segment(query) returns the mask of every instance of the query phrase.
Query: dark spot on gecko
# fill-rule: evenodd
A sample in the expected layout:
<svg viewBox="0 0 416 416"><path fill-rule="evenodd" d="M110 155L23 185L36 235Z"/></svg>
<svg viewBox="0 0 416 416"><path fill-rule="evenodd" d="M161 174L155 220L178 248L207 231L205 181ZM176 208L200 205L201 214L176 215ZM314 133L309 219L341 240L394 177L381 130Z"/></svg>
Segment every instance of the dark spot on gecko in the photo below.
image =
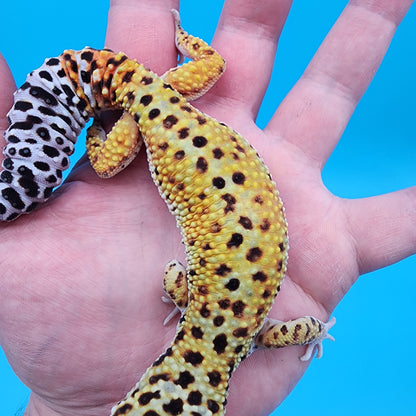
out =
<svg viewBox="0 0 416 416"><path fill-rule="evenodd" d="M209 290L207 286L205 285L200 285L202 286L198 286L198 293L202 295L207 295L209 292Z"/></svg>
<svg viewBox="0 0 416 416"><path fill-rule="evenodd" d="M164 83L163 86L164 89L169 89L173 91L174 91L173 87L169 84L168 83Z"/></svg>
<svg viewBox="0 0 416 416"><path fill-rule="evenodd" d="M150 111L148 116L150 120L152 120L159 116L160 114L160 109L156 108L155 108L151 110Z"/></svg>
<svg viewBox="0 0 416 416"><path fill-rule="evenodd" d="M122 78L122 83L130 83L135 73L135 71L133 70L125 73Z"/></svg>
<svg viewBox="0 0 416 416"><path fill-rule="evenodd" d="M241 352L243 348L243 344L242 346L241 344L237 346L234 351L236 355L237 354L241 353Z"/></svg>
<svg viewBox="0 0 416 416"><path fill-rule="evenodd" d="M233 172L232 178L233 182L238 185L243 185L245 181L245 175L241 172L235 172L234 174Z"/></svg>
<svg viewBox="0 0 416 416"><path fill-rule="evenodd" d="M175 104L179 102L180 100L178 97L174 96L172 97L171 97L169 101L173 104Z"/></svg>
<svg viewBox="0 0 416 416"><path fill-rule="evenodd" d="M183 150L179 150L181 151L177 151L174 155L174 158L177 160L182 160L185 156L185 152Z"/></svg>
<svg viewBox="0 0 416 416"><path fill-rule="evenodd" d="M141 97L140 102L142 105L147 106L153 101L153 96L151 95L145 95Z"/></svg>
<svg viewBox="0 0 416 416"><path fill-rule="evenodd" d="M279 243L279 248L282 253L285 249L285 247L283 243L281 243L283 242Z"/></svg>
<svg viewBox="0 0 416 416"><path fill-rule="evenodd" d="M243 302L239 300L239 301L234 302L231 307L231 308L235 317L241 317L246 306L247 305Z"/></svg>
<svg viewBox="0 0 416 416"><path fill-rule="evenodd" d="M52 123L50 127L54 130L61 134L61 135L66 136L67 134L65 129L60 127L55 123Z"/></svg>
<svg viewBox="0 0 416 416"><path fill-rule="evenodd" d="M230 239L227 243L227 248L238 247L243 243L243 237L241 234L237 233L233 233Z"/></svg>
<svg viewBox="0 0 416 416"><path fill-rule="evenodd" d="M163 406L163 410L167 413L168 413L172 415L178 415L182 413L183 411L183 403L182 399L178 398L179 399L172 399L168 404L164 404Z"/></svg>
<svg viewBox="0 0 416 416"><path fill-rule="evenodd" d="M149 383L151 384L155 384L160 380L167 381L170 379L169 374L165 373L160 374L156 375L150 377L149 379Z"/></svg>
<svg viewBox="0 0 416 416"><path fill-rule="evenodd" d="M32 171L32 170L25 166L19 166L19 168L17 170L19 174L23 177L31 179L34 179L34 175Z"/></svg>
<svg viewBox="0 0 416 416"><path fill-rule="evenodd" d="M237 338L239 338L246 337L248 333L248 328L245 328L242 327L238 328L233 331L233 335Z"/></svg>
<svg viewBox="0 0 416 416"><path fill-rule="evenodd" d="M206 119L203 117L199 115L197 117L198 124L201 125L205 124L206 123Z"/></svg>
<svg viewBox="0 0 416 416"><path fill-rule="evenodd" d="M255 247L249 249L246 255L246 259L251 262L255 262L259 260L262 256L263 253L261 249L257 247Z"/></svg>
<svg viewBox="0 0 416 416"><path fill-rule="evenodd" d="M13 176L9 171L5 171L5 170L0 173L0 178L1 182L11 184L13 180ZM0 212L2 214L6 213L4 212ZM2 205L3 204L0 204L0 208Z"/></svg>
<svg viewBox="0 0 416 416"><path fill-rule="evenodd" d="M240 283L239 279L235 278L233 278L229 280L229 282L224 286L230 291L234 291L238 289L240 285Z"/></svg>
<svg viewBox="0 0 416 416"><path fill-rule="evenodd" d="M14 104L14 109L17 110L25 112L33 108L33 105L29 102L19 101Z"/></svg>
<svg viewBox="0 0 416 416"><path fill-rule="evenodd" d="M167 356L171 356L173 352L171 347L169 347L165 352L165 353L160 356L152 365L152 367L154 367L160 365L164 360Z"/></svg>
<svg viewBox="0 0 416 416"><path fill-rule="evenodd" d="M252 275L253 280L256 281L265 282L267 279L268 278L266 274L260 271Z"/></svg>
<svg viewBox="0 0 416 416"><path fill-rule="evenodd" d="M121 416L127 414L125 413L129 411L134 407L131 404L127 403L122 406L123 407L118 408L114 414L114 416Z"/></svg>
<svg viewBox="0 0 416 416"><path fill-rule="evenodd" d="M207 196L203 193L202 193L198 195L198 197L200 200L204 200L206 197Z"/></svg>
<svg viewBox="0 0 416 416"><path fill-rule="evenodd" d="M153 393L151 392L144 393L139 397L138 401L140 405L144 406L148 404L152 399L159 399L161 398L159 389Z"/></svg>
<svg viewBox="0 0 416 416"><path fill-rule="evenodd" d="M256 195L253 200L255 201L253 202L260 204L258 205L262 205L264 202L264 200L262 196L260 195Z"/></svg>
<svg viewBox="0 0 416 416"><path fill-rule="evenodd" d="M287 327L286 325L282 325L281 330L280 328L280 332L284 335L285 335L289 332Z"/></svg>
<svg viewBox="0 0 416 416"><path fill-rule="evenodd" d="M44 154L51 158L55 158L55 157L59 156L59 151L53 147L46 145L45 144L42 148Z"/></svg>
<svg viewBox="0 0 416 416"><path fill-rule="evenodd" d="M283 262L281 259L278 263L277 270L279 272L282 270L283 266Z"/></svg>
<svg viewBox="0 0 416 416"><path fill-rule="evenodd" d="M39 117L28 115L25 121L20 122L16 122L9 126L9 130L14 129L26 130L30 130L33 129L34 124L38 124L42 123L42 121Z"/></svg>
<svg viewBox="0 0 416 416"><path fill-rule="evenodd" d="M196 164L197 170L201 173L205 173L208 169L208 163L206 159L202 157L199 157Z"/></svg>
<svg viewBox="0 0 416 416"><path fill-rule="evenodd" d="M62 78L66 77L66 73L65 72L62 68L57 71L57 75L61 78Z"/></svg>
<svg viewBox="0 0 416 416"><path fill-rule="evenodd" d="M178 332L175 338L174 342L176 343L183 340L185 335L185 334L184 330L182 330Z"/></svg>
<svg viewBox="0 0 416 416"><path fill-rule="evenodd" d="M214 371L208 373L209 383L211 386L216 387L220 384L221 380L221 375L218 371L214 370Z"/></svg>
<svg viewBox="0 0 416 416"><path fill-rule="evenodd" d="M219 327L224 323L225 319L223 316L218 316L214 318L213 322L216 327Z"/></svg>
<svg viewBox="0 0 416 416"><path fill-rule="evenodd" d="M216 233L220 232L222 228L220 224L216 223L215 223L211 225L210 230L212 233Z"/></svg>
<svg viewBox="0 0 416 416"><path fill-rule="evenodd" d="M225 310L229 308L231 304L231 301L228 299L223 299L219 301L218 300L218 305L219 305L221 309Z"/></svg>
<svg viewBox="0 0 416 416"><path fill-rule="evenodd" d="M201 364L204 359L204 358L201 353L189 350L184 353L183 357L185 360L185 362L187 362L193 365L193 366L197 366L200 364Z"/></svg>
<svg viewBox="0 0 416 416"><path fill-rule="evenodd" d="M221 177L214 177L212 181L213 186L217 188L218 189L223 189L225 186L225 180Z"/></svg>
<svg viewBox="0 0 416 416"><path fill-rule="evenodd" d="M301 331L302 327L300 324L296 324L294 330L292 334L293 340L296 341L299 339L299 331Z"/></svg>
<svg viewBox="0 0 416 416"><path fill-rule="evenodd" d="M92 51L83 51L81 55L81 59L87 61L87 62L91 62L93 58L94 55Z"/></svg>
<svg viewBox="0 0 416 416"><path fill-rule="evenodd" d="M215 148L214 150L213 148L213 154L215 159L221 159L224 155L223 151L219 148Z"/></svg>
<svg viewBox="0 0 416 416"><path fill-rule="evenodd" d="M207 406L210 411L214 414L218 412L220 408L220 407L217 402L214 401L210 399L208 400L207 401Z"/></svg>
<svg viewBox="0 0 416 416"><path fill-rule="evenodd" d="M215 274L223 277L225 276L233 270L230 268L225 264L221 264L220 266L215 269Z"/></svg>
<svg viewBox="0 0 416 416"><path fill-rule="evenodd" d="M17 136L13 135L9 135L7 139L7 142L10 143L17 143L21 141Z"/></svg>
<svg viewBox="0 0 416 416"><path fill-rule="evenodd" d="M260 229L265 232L266 231L268 231L270 229L271 223L269 219L265 218L259 226Z"/></svg>
<svg viewBox="0 0 416 416"><path fill-rule="evenodd" d="M188 137L189 135L189 128L185 127L183 128L178 131L178 135L179 139L184 139Z"/></svg>
<svg viewBox="0 0 416 416"><path fill-rule="evenodd" d="M160 416L159 414L152 410L150 410L146 412L143 416Z"/></svg>
<svg viewBox="0 0 416 416"><path fill-rule="evenodd" d="M163 121L163 126L167 129L169 129L176 124L177 124L178 120L178 118L177 117L173 115L168 115Z"/></svg>
<svg viewBox="0 0 416 416"><path fill-rule="evenodd" d="M225 352L225 350L228 344L226 335L224 334L219 334L213 339L214 348L213 348L217 353L219 355Z"/></svg>
<svg viewBox="0 0 416 416"><path fill-rule="evenodd" d="M253 226L252 221L247 217L241 216L240 215L239 224L243 226L243 228L248 229L248 230L253 228Z"/></svg>
<svg viewBox="0 0 416 416"><path fill-rule="evenodd" d="M144 85L149 85L153 83L153 79L152 77L148 77L144 76L141 81Z"/></svg>
<svg viewBox="0 0 416 416"><path fill-rule="evenodd" d="M208 140L203 136L195 136L192 140L193 144L195 147L200 148L204 147L208 142Z"/></svg>
<svg viewBox="0 0 416 416"><path fill-rule="evenodd" d="M190 113L192 112L192 108L188 106L184 105L185 106L181 106L181 108L182 110L187 112Z"/></svg>
<svg viewBox="0 0 416 416"><path fill-rule="evenodd" d="M46 63L49 66L55 66L60 64L60 60L57 58L51 58L47 60Z"/></svg>
<svg viewBox="0 0 416 416"><path fill-rule="evenodd" d="M227 214L228 212L232 212L235 210L236 198L232 195L228 193L221 196L221 197L227 204L225 208L224 209L224 213Z"/></svg>
<svg viewBox="0 0 416 416"><path fill-rule="evenodd" d="M187 400L190 405L200 405L202 402L202 394L198 391L191 391L188 396Z"/></svg>
<svg viewBox="0 0 416 416"><path fill-rule="evenodd" d="M311 329L308 323L306 323L306 330L307 328L305 335L305 339L306 339L308 338L311 331Z"/></svg>
<svg viewBox="0 0 416 416"><path fill-rule="evenodd" d="M210 315L211 314L208 308L207 309L208 303L204 303L199 312L200 312L200 315L205 318L208 318Z"/></svg>
<svg viewBox="0 0 416 416"><path fill-rule="evenodd" d="M178 379L173 382L178 385L179 385L184 389L186 389L190 383L191 385L195 380L195 379L189 371L183 371L185 372L181 372Z"/></svg>
<svg viewBox="0 0 416 416"><path fill-rule="evenodd" d="M39 187L36 182L32 179L28 177L21 177L18 181L18 182L21 187L25 189L25 194L30 197L34 197L38 196L39 192Z"/></svg>
<svg viewBox="0 0 416 416"><path fill-rule="evenodd" d="M202 339L204 334L201 328L193 326L191 330L192 336L196 339Z"/></svg>

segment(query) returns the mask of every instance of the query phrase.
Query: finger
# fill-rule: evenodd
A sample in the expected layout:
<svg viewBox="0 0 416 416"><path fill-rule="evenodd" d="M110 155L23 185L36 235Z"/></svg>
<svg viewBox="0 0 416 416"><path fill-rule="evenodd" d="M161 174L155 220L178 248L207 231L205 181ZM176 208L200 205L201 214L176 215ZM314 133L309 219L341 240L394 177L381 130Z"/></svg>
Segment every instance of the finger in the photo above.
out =
<svg viewBox="0 0 416 416"><path fill-rule="evenodd" d="M338 141L362 95L371 81L388 47L396 29L412 2L411 0L401 0L393 2L386 0L351 0L329 33L303 75L282 103L267 127L265 131L275 136L283 137L302 149L309 156L323 166Z"/></svg>
<svg viewBox="0 0 416 416"><path fill-rule="evenodd" d="M174 42L174 21L170 9L179 7L179 0L111 0L110 5L106 38L106 46L116 51L121 51L131 58L135 58L145 66L151 68L154 72L161 74L176 64L177 51Z"/></svg>
<svg viewBox="0 0 416 416"><path fill-rule="evenodd" d="M349 220L352 235L355 241L360 273L366 273L392 264L416 252L416 186L388 194L369 198L344 201Z"/></svg>
<svg viewBox="0 0 416 416"><path fill-rule="evenodd" d="M269 0L261 1L229 0L225 3L216 33L212 44L226 60L227 67L224 75L213 89L213 96L218 96L227 101L223 104L229 106L231 101L236 113L241 110L250 112L253 119L255 118L269 82L274 61L278 39L291 6L291 0Z"/></svg>

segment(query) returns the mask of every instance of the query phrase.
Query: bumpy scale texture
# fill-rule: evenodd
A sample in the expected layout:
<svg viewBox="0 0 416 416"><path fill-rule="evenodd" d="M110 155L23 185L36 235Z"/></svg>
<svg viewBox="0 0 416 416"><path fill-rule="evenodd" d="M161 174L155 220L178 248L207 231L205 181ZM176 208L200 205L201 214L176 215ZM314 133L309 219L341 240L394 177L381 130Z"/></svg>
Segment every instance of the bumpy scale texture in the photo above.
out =
<svg viewBox="0 0 416 416"><path fill-rule="evenodd" d="M311 338L309 328L313 326L309 318L298 321L302 328L295 327L296 339L286 337L282 327L269 326L263 336L259 332L278 292L286 269L288 242L283 206L269 173L256 151L235 131L195 109L185 100L202 95L224 71L224 61L216 52L202 41L189 35L180 28L178 15L175 11L176 39L179 50L196 61L170 71L161 78L121 53L87 48L80 51L65 51L60 57L47 59L41 68L32 72L15 95L15 103L9 114L10 126L5 135L7 143L0 186L0 214L2 220L10 220L33 209L37 203L45 201L60 182L77 137L89 118L98 116L102 110L122 108L125 112L105 141L105 133L97 121L88 132L87 148L92 164L100 176L109 177L125 167L137 153L144 141L153 178L182 232L186 246L187 270L179 272L175 281L180 295L170 294L183 311L174 341L164 354L157 359L123 401L113 408L112 415L146 416L171 415L201 416L224 415L229 378L242 359L252 350L255 336L257 345L271 347L305 343L323 339L325 325Z"/></svg>

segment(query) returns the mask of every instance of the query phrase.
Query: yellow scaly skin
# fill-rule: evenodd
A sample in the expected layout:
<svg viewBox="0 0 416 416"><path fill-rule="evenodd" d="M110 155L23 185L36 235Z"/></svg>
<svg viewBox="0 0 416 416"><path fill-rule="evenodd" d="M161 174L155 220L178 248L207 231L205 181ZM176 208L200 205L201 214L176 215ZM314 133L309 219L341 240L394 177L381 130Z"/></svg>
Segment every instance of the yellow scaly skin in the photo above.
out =
<svg viewBox="0 0 416 416"><path fill-rule="evenodd" d="M259 334L281 284L286 268L288 244L286 223L283 206L269 173L256 151L234 130L202 113L187 103L185 96L192 99L204 93L224 71L224 61L215 51L202 41L189 35L180 28L176 13L176 40L180 51L196 61L170 71L160 78L136 62L106 51L98 52L97 80L111 87L102 90L97 100L109 107L121 107L126 112L104 143L102 129L96 124L89 132L87 147L93 166L101 177L109 177L124 167L137 153L142 137L145 144L152 176L183 234L187 259L187 292L183 287L184 280L167 275L166 290L181 309L185 309L174 340L165 353L157 359L123 401L112 409L112 416L143 416L174 415L199 416L224 414L229 378L238 365L251 351L256 337L256 346L275 347L320 341L327 336L325 324L316 320L318 328L311 337L312 318L302 318L294 324L270 324ZM133 120L137 124L140 135L131 126ZM109 58L118 65L105 65Z"/></svg>

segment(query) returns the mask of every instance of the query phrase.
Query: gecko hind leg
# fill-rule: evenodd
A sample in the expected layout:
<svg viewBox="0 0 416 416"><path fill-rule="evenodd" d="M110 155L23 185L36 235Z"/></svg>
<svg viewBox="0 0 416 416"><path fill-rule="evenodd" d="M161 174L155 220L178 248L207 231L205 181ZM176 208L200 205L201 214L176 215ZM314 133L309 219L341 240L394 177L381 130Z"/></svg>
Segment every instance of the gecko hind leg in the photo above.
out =
<svg viewBox="0 0 416 416"><path fill-rule="evenodd" d="M328 332L330 328L336 323L334 316L329 322L325 323L311 316L307 316L286 322L268 319L266 321L259 333L256 337L254 343L256 348L280 348L292 345L308 345L304 355L300 357L300 361L308 361L313 355L315 348L317 348L317 353L316 358L321 358L323 351L322 344L323 340L328 339L334 341L334 339Z"/></svg>
<svg viewBox="0 0 416 416"><path fill-rule="evenodd" d="M163 288L167 296L162 296L162 301L165 303L173 303L175 306L166 318L163 323L165 326L178 312L182 313L186 308L188 304L188 292L186 267L176 260L172 260L165 267L163 283Z"/></svg>
<svg viewBox="0 0 416 416"><path fill-rule="evenodd" d="M98 119L94 119L93 124L87 129L87 154L90 160L92 166L98 175L103 178L109 178L115 175L122 170L135 158L139 151L143 142L140 132L137 125L130 113L124 112L120 118L115 124L110 132L107 134Z"/></svg>

